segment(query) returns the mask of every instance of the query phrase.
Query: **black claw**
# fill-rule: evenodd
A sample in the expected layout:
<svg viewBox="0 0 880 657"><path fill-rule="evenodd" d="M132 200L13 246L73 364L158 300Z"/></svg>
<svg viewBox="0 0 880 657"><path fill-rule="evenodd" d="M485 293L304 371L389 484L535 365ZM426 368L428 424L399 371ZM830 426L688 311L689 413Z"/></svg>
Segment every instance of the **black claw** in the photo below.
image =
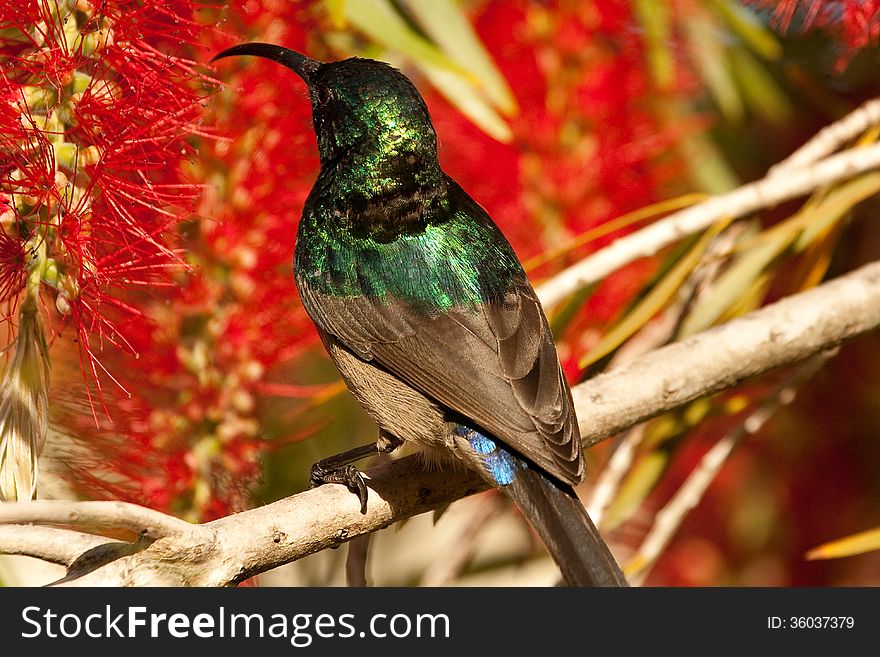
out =
<svg viewBox="0 0 880 657"><path fill-rule="evenodd" d="M333 483L346 485L349 490L357 495L361 505L361 513L366 515L367 505L367 488L362 475L354 465L348 465L335 469L327 469L319 463L314 463L310 471L310 488L315 488L324 484L329 484Z"/></svg>
<svg viewBox="0 0 880 657"><path fill-rule="evenodd" d="M351 491L356 493L361 504L360 512L365 515L367 511L367 496L368 498L367 488L362 475L355 467L351 465L347 467L352 471L352 477L349 481L348 486Z"/></svg>

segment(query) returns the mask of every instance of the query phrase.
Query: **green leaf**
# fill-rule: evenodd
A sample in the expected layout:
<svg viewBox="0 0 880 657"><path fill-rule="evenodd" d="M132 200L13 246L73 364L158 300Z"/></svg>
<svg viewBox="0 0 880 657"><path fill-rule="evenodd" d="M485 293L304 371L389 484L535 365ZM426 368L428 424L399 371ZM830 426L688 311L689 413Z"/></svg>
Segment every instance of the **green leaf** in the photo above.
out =
<svg viewBox="0 0 880 657"><path fill-rule="evenodd" d="M686 337L709 327L730 307L740 300L746 292L776 257L789 246L794 236L790 235L780 234L774 239L764 240L756 246L741 254L730 267L719 277L710 294L706 295L694 308L682 324L678 337Z"/></svg>
<svg viewBox="0 0 880 657"><path fill-rule="evenodd" d="M456 63L438 48L413 29L403 18L388 0L348 0L345 4L346 16L351 23L378 43L386 47L397 51L420 64L425 64L456 73L463 76L469 76L468 71Z"/></svg>
<svg viewBox="0 0 880 657"><path fill-rule="evenodd" d="M578 312L589 299L595 291L599 284L593 284L577 291L566 300L564 304L553 313L550 319L550 323L551 333L558 338L564 334L571 322L577 315Z"/></svg>
<svg viewBox="0 0 880 657"><path fill-rule="evenodd" d="M736 175L727 162L717 145L703 132L692 132L684 136L681 142L681 151L688 165L689 175L693 182L702 190L711 194L721 194L738 187L740 183ZM686 114L681 120L687 120Z"/></svg>
<svg viewBox="0 0 880 657"><path fill-rule="evenodd" d="M602 530L611 531L624 522L640 507L664 471L668 462L668 455L662 451L656 451L644 455L638 459L622 483L618 493L608 510L602 523Z"/></svg>
<svg viewBox="0 0 880 657"><path fill-rule="evenodd" d="M730 61L743 95L749 105L755 112L773 122L782 123L790 119L793 111L791 104L787 96L778 85L772 76L754 56L743 48L731 48L730 53Z"/></svg>
<svg viewBox="0 0 880 657"><path fill-rule="evenodd" d="M755 52L767 60L777 60L782 54L782 47L775 35L752 11L738 3L731 0L714 0L713 5L719 14L731 29L735 33Z"/></svg>
<svg viewBox="0 0 880 657"><path fill-rule="evenodd" d="M512 133L506 122L494 109L478 88L482 80L470 70L470 61L463 65L444 52L412 27L397 10L389 0L346 0L345 9L348 20L377 43L412 60L433 85L459 110L485 132L499 141L508 142L512 139Z"/></svg>
<svg viewBox="0 0 880 657"><path fill-rule="evenodd" d="M716 25L704 16L697 14L688 20L686 34L690 52L717 105L726 119L736 122L740 121L744 115L743 101L731 73L722 37Z"/></svg>
<svg viewBox="0 0 880 657"><path fill-rule="evenodd" d="M469 71L477 80L480 88L491 102L505 115L511 116L517 113L518 107L516 100L506 80L494 63L491 56L474 30L470 22L454 0L406 0L405 5L428 36L451 58Z"/></svg>
<svg viewBox="0 0 880 657"><path fill-rule="evenodd" d="M643 28L648 62L652 77L659 89L669 89L674 79L674 61L672 55L669 8L666 3L653 0L635 0L634 9L639 21Z"/></svg>
<svg viewBox="0 0 880 657"><path fill-rule="evenodd" d="M668 304L687 277L694 271L712 240L729 224L731 220L719 221L709 228L691 249L618 324L605 334L602 338L579 363L579 367L584 368L611 352L643 326L664 307Z"/></svg>
<svg viewBox="0 0 880 657"><path fill-rule="evenodd" d="M880 173L876 172L861 176L837 188L818 200L812 198L801 211L784 222L762 233L756 238L748 242L748 247L718 279L711 293L698 303L681 326L680 337L687 336L707 328L750 294L758 293L767 285L765 274L771 263L787 249L793 248L795 252L801 252L815 240L820 239L858 203L880 192ZM751 303L743 305L744 310L755 305Z"/></svg>
<svg viewBox="0 0 880 657"><path fill-rule="evenodd" d="M838 558L866 553L872 551L880 550L880 527L858 533L817 546L806 553L805 558L811 560Z"/></svg>
<svg viewBox="0 0 880 657"><path fill-rule="evenodd" d="M577 235L560 246L546 251L524 262L524 268L528 272L610 233L630 226L636 223L696 204L708 198L706 194L692 193L661 201L646 206L604 222L593 228Z"/></svg>
<svg viewBox="0 0 880 657"><path fill-rule="evenodd" d="M346 23L346 0L324 0L325 8L329 16L331 24L334 29L343 29Z"/></svg>
<svg viewBox="0 0 880 657"><path fill-rule="evenodd" d="M850 210L858 203L880 192L880 173L875 172L861 176L830 192L822 202L801 214L800 219L804 224L804 229L797 239L794 245L795 250L800 252L816 239L824 235L831 226L845 217Z"/></svg>
<svg viewBox="0 0 880 657"><path fill-rule="evenodd" d="M428 79L444 96L466 116L485 132L500 142L507 143L511 141L513 136L509 126L503 118L491 107L470 82L459 75L437 66L424 62L421 67L422 71Z"/></svg>

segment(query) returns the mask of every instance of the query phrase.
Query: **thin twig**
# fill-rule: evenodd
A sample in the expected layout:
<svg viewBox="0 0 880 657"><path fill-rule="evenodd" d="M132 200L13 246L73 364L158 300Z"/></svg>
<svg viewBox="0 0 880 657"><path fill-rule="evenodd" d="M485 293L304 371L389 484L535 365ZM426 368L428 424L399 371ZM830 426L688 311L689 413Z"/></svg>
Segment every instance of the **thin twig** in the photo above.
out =
<svg viewBox="0 0 880 657"><path fill-rule="evenodd" d="M870 146L852 149L825 159L806 169L798 169L785 176L768 176L760 180L670 215L637 231L618 239L607 247L590 255L538 286L536 290L545 309L549 310L574 293L598 281L623 266L640 258L653 255L668 245L707 228L720 219L727 217L740 218L760 209L773 207L783 201L804 195L821 186L847 179L880 166L880 143Z"/></svg>
<svg viewBox="0 0 880 657"><path fill-rule="evenodd" d="M696 506L736 446L747 436L756 434L781 406L791 403L800 387L825 363L832 352L825 352L814 356L805 362L760 404L745 421L723 436L703 457L698 465L667 504L656 514L654 524L630 562L627 575L632 585L640 585L680 526L686 514Z"/></svg>
<svg viewBox="0 0 880 657"><path fill-rule="evenodd" d="M867 101L858 108L843 118L824 128L815 135L805 144L798 149L790 156L770 169L767 175L774 176L781 174L787 174L795 170L808 166L826 157L836 151L840 146L862 134L870 128L880 124L880 98Z"/></svg>
<svg viewBox="0 0 880 657"><path fill-rule="evenodd" d="M129 530L148 540L155 540L162 537L201 531L200 526L189 523L172 516L135 504L115 501L90 501L80 502L39 500L20 504L0 504L0 524L32 524L74 526L86 529L122 529Z"/></svg>
<svg viewBox="0 0 880 657"><path fill-rule="evenodd" d="M880 262L876 262L817 287L786 298L717 327L656 350L622 367L596 376L572 389L583 442L588 446L646 420L696 399L733 386L740 381L775 368L798 361L838 344L848 338L880 326Z"/></svg>
<svg viewBox="0 0 880 657"><path fill-rule="evenodd" d="M107 543L108 539L104 537L51 527L12 524L10 525L0 525L0 553L30 556L68 567L76 561L82 554Z"/></svg>
<svg viewBox="0 0 880 657"><path fill-rule="evenodd" d="M445 552L442 559L436 559L425 571L420 581L421 586L430 587L448 586L457 579L477 548L481 531L489 521L503 508L500 503L502 498L498 496L490 496L475 507L467 521L457 534L450 550Z"/></svg>
<svg viewBox="0 0 880 657"><path fill-rule="evenodd" d="M348 543L348 548L345 565L346 577L346 584L350 587L365 587L368 585L367 572L368 557L372 534L365 535L356 537Z"/></svg>
<svg viewBox="0 0 880 657"><path fill-rule="evenodd" d="M607 463L600 472L586 508L595 525L601 528L605 513L611 504L625 475L629 470L634 460L638 448L644 437L646 425L640 424L624 432L613 453Z"/></svg>
<svg viewBox="0 0 880 657"><path fill-rule="evenodd" d="M681 287L675 301L657 318L648 324L619 350L609 365L609 370L624 365L635 357L672 341L688 311L697 299L710 292L712 283L716 278L724 261L724 256L729 253L741 231L743 223L730 226L714 239L698 265ZM607 464L600 473L587 508L596 525L600 527L605 512L612 502L626 474L630 470L645 434L646 424L641 424L624 432Z"/></svg>

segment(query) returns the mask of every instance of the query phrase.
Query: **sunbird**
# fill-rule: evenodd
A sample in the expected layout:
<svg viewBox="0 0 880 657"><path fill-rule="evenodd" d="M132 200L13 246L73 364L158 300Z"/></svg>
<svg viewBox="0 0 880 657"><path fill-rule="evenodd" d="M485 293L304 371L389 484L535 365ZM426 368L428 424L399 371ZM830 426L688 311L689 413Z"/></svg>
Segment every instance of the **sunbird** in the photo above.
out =
<svg viewBox="0 0 880 657"><path fill-rule="evenodd" d="M294 251L294 280L305 308L349 390L380 429L377 441L321 461L312 468L312 483L343 483L357 491L365 509L367 490L352 462L368 455L391 451L407 441L450 468L460 462L509 496L541 538L569 586L626 586L625 576L573 490L585 478L585 462L571 391L559 362L549 325L537 296L511 245L483 208L440 168L436 135L426 103L414 85L402 72L383 62L358 57L324 64L290 49L266 43L244 43L222 51L211 60L247 54L272 60L295 72L308 86L321 169L303 208Z"/></svg>

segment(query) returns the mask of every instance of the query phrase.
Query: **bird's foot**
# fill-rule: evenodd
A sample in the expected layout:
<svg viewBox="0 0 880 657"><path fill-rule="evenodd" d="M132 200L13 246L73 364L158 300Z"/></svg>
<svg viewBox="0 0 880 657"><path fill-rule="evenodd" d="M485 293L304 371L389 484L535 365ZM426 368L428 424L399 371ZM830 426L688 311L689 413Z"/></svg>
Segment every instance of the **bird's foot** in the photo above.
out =
<svg viewBox="0 0 880 657"><path fill-rule="evenodd" d="M334 483L345 485L351 492L356 494L360 502L362 514L366 514L367 506L367 488L362 475L355 466L350 464L339 467L326 467L322 461L312 465L310 471L310 488L315 488L324 484Z"/></svg>
<svg viewBox="0 0 880 657"><path fill-rule="evenodd" d="M362 474L350 463L380 453L389 453L402 443L400 439L382 430L376 442L354 448L340 454L326 458L312 465L310 472L310 488L314 488L327 483L336 483L346 485L350 491L356 494L361 504L361 513L365 515L367 504L367 488Z"/></svg>

